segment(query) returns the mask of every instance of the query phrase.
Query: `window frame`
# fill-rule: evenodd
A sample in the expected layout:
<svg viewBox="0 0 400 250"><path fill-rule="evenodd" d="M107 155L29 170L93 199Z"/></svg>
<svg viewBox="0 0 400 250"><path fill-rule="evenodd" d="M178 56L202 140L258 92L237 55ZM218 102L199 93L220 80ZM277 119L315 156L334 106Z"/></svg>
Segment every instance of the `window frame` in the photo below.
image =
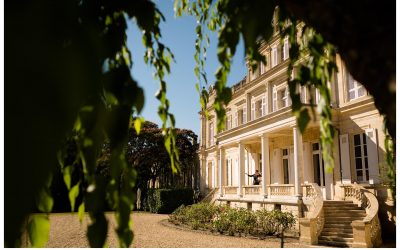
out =
<svg viewBox="0 0 400 250"><path fill-rule="evenodd" d="M354 79L348 71L347 78L347 97L348 101L352 101L365 96L367 95L367 92L363 85ZM352 99L351 95L352 91L354 93L354 97ZM362 93L364 94L359 95L360 91L364 92ZM350 84L351 85L352 83L353 87L351 88Z"/></svg>

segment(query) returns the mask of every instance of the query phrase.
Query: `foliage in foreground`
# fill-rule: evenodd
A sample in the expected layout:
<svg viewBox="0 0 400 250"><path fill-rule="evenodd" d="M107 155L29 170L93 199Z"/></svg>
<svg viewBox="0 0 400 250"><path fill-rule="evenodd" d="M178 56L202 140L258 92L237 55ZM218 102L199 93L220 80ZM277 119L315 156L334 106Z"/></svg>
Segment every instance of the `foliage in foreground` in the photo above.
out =
<svg viewBox="0 0 400 250"><path fill-rule="evenodd" d="M180 225L186 225L193 229L199 229L212 231L230 235L251 235L261 237L271 235L280 235L282 236L285 231L292 228L295 224L296 220L292 213L288 212L284 212L277 210L268 211L265 209L255 211L251 211L243 208L231 208L227 206L218 206L207 203L199 203L191 206L181 206L170 215L169 220L172 223Z"/></svg>

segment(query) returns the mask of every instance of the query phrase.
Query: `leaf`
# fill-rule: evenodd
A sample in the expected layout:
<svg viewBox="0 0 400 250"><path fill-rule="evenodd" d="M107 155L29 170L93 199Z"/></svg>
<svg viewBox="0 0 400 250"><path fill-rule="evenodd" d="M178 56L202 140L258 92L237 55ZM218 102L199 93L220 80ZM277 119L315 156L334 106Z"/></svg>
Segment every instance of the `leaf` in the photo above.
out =
<svg viewBox="0 0 400 250"><path fill-rule="evenodd" d="M83 220L84 215L85 211L85 204L86 203L82 202L79 207L78 210L78 216L81 223Z"/></svg>
<svg viewBox="0 0 400 250"><path fill-rule="evenodd" d="M51 212L54 202L54 201L49 192L46 188L43 188L39 193L36 200L39 211L44 212Z"/></svg>
<svg viewBox="0 0 400 250"><path fill-rule="evenodd" d="M33 215L30 220L28 226L28 232L30 240L32 246L37 248L41 248L45 246L47 242L49 237L50 225L49 219L47 215L37 214L38 215Z"/></svg>
<svg viewBox="0 0 400 250"><path fill-rule="evenodd" d="M78 182L77 184L73 186L69 192L69 198L71 206L71 211L73 212L75 208L75 203L77 196L78 198L79 192L79 187L80 183Z"/></svg>
<svg viewBox="0 0 400 250"><path fill-rule="evenodd" d="M134 127L137 134L139 135L141 130L142 124L142 120L138 118L136 118L134 123Z"/></svg>
<svg viewBox="0 0 400 250"><path fill-rule="evenodd" d="M98 214L92 218L93 222L88 228L87 234L89 242L90 247L95 248L100 248L104 246L106 242L108 224L107 220L105 218L104 214L100 213L102 214Z"/></svg>
<svg viewBox="0 0 400 250"><path fill-rule="evenodd" d="M305 133L304 132L308 124L311 119L310 117L307 109L303 109L300 113L300 115L297 120L298 122L298 126L300 130L301 133Z"/></svg>

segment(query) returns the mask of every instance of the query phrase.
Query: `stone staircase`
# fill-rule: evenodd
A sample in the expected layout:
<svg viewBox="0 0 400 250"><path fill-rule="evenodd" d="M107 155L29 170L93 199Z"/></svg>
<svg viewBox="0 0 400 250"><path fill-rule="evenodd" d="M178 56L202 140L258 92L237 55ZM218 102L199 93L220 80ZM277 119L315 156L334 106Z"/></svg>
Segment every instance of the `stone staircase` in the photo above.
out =
<svg viewBox="0 0 400 250"><path fill-rule="evenodd" d="M353 242L353 232L351 224L353 220L363 220L366 214L363 208L359 207L351 201L324 201L323 207L325 220L324 227L318 239L318 244L323 245L342 247L351 247Z"/></svg>

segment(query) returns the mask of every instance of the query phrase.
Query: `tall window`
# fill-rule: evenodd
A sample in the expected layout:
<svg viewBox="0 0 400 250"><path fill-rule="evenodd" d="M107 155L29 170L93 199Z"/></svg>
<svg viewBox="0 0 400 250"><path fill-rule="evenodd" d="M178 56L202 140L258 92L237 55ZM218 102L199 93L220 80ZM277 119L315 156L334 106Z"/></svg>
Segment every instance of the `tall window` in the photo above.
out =
<svg viewBox="0 0 400 250"><path fill-rule="evenodd" d="M228 130L232 128L232 115L229 114L227 117L227 128Z"/></svg>
<svg viewBox="0 0 400 250"><path fill-rule="evenodd" d="M264 63L260 62L260 75L264 74L266 71L266 65Z"/></svg>
<svg viewBox="0 0 400 250"><path fill-rule="evenodd" d="M350 101L366 95L366 91L364 87L359 83L348 73L348 97Z"/></svg>
<svg viewBox="0 0 400 250"><path fill-rule="evenodd" d="M320 93L318 89L314 87L311 88L311 93L313 100L314 104L318 104L320 100Z"/></svg>
<svg viewBox="0 0 400 250"><path fill-rule="evenodd" d="M360 134L355 134L354 137L354 151L355 157L356 177L357 181L368 181L369 179L369 168L368 163L367 144L366 135L367 134L364 133Z"/></svg>
<svg viewBox="0 0 400 250"><path fill-rule="evenodd" d="M214 144L214 126L213 122L210 122L209 125L209 146L215 145Z"/></svg>
<svg viewBox="0 0 400 250"><path fill-rule="evenodd" d="M242 124L246 123L247 121L247 109L245 106L242 110Z"/></svg>
<svg viewBox="0 0 400 250"><path fill-rule="evenodd" d="M274 46L272 49L272 56L271 54L272 60L271 58L272 62L271 67L275 67L278 63L278 50L277 46Z"/></svg>
<svg viewBox="0 0 400 250"><path fill-rule="evenodd" d="M256 114L255 117L256 119L262 116L262 102L263 101L259 100L255 102L255 110Z"/></svg>
<svg viewBox="0 0 400 250"><path fill-rule="evenodd" d="M282 162L284 177L284 184L289 184L289 158L288 149L283 149L282 152Z"/></svg>
<svg viewBox="0 0 400 250"><path fill-rule="evenodd" d="M241 108L243 109L239 109L237 113L238 121L238 126L239 126L245 123L246 121L246 108Z"/></svg>
<svg viewBox="0 0 400 250"><path fill-rule="evenodd" d="M313 143L312 146L313 152L312 154L313 158L314 178L314 182L321 186L325 186L325 179L324 166L321 154L320 145L319 143Z"/></svg>
<svg viewBox="0 0 400 250"><path fill-rule="evenodd" d="M278 103L278 109L280 108L287 107L288 105L288 93L287 88L282 88L284 89L281 89L277 91Z"/></svg>

